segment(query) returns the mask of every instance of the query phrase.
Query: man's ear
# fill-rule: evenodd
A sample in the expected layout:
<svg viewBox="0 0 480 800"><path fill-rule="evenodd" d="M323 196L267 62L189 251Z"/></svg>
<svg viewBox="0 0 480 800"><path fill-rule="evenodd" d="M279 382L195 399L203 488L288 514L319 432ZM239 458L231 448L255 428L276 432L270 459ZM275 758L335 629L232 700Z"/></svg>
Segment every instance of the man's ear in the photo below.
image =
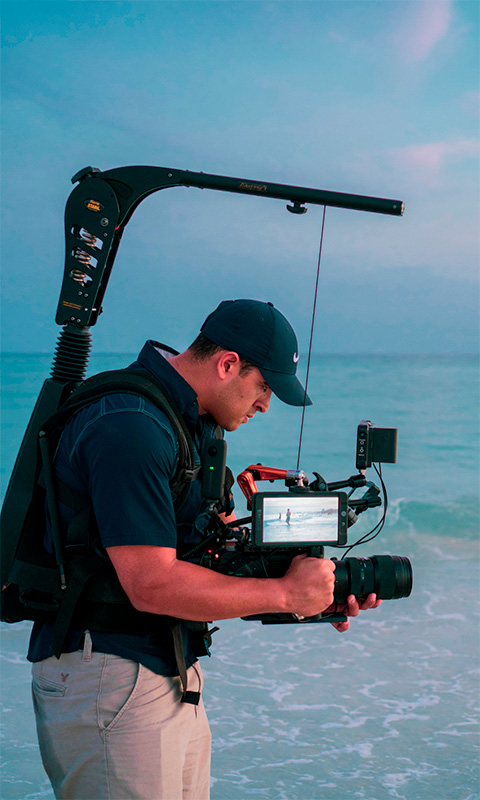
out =
<svg viewBox="0 0 480 800"><path fill-rule="evenodd" d="M233 351L222 351L218 358L216 366L218 375L221 380L226 380L239 374L241 365L241 361L239 355Z"/></svg>

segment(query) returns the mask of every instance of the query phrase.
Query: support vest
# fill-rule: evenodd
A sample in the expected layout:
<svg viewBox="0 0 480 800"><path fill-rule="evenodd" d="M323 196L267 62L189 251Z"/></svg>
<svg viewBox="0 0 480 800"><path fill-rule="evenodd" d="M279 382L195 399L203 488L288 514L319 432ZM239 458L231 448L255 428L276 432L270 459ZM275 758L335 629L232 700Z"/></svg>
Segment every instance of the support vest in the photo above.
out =
<svg viewBox="0 0 480 800"><path fill-rule="evenodd" d="M163 628L173 637L176 660L183 686L183 702L197 702L196 693L186 691L186 673L181 632L182 624L204 636L208 646L211 640L206 623L179 621L169 617L137 611L130 602L100 541L90 499L59 480L53 473L52 454L62 430L75 412L106 395L116 393L139 395L155 404L167 417L173 426L178 442L178 459L176 472L169 483L176 513L187 499L191 482L198 477L201 469L190 433L173 400L159 381L149 374L123 369L98 374L87 380L73 392L56 413L45 422L39 436L38 480L7 584L2 590L2 621L15 622L27 619L54 625L53 646L54 654L59 658L70 627L108 633L127 633L146 634ZM58 508L60 502L75 511L66 534L61 534ZM46 524L45 503L47 503L52 526L54 553L49 553L43 545Z"/></svg>

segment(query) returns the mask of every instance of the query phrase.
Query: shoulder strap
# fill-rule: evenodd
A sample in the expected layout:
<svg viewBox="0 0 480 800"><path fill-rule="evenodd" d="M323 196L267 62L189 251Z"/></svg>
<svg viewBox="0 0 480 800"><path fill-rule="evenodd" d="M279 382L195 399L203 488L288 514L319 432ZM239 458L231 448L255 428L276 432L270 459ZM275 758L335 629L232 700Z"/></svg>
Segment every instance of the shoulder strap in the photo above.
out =
<svg viewBox="0 0 480 800"><path fill-rule="evenodd" d="M170 486L177 512L185 502L190 484L199 475L200 465L196 464L194 444L187 426L176 404L163 385L152 376L128 369L119 369L100 373L88 379L73 392L57 412L44 423L43 430L48 434L58 427L64 426L70 417L78 410L108 394L119 393L141 396L153 403L165 414L175 429L179 445L179 456L177 472L170 482Z"/></svg>

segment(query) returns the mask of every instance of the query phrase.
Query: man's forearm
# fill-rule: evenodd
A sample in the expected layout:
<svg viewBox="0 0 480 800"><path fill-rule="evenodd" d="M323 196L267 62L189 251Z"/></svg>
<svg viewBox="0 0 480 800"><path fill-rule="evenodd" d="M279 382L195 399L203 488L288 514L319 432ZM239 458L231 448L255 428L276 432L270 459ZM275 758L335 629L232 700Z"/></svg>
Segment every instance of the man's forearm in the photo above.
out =
<svg viewBox="0 0 480 800"><path fill-rule="evenodd" d="M223 575L212 570L187 562L177 560L173 549L142 546L108 548L108 552L123 586L134 606L142 611L202 621L240 617L251 614L283 612L297 613L305 616L323 611L333 601L333 562L313 558L297 557L285 577L276 579L244 578Z"/></svg>
<svg viewBox="0 0 480 800"><path fill-rule="evenodd" d="M273 580L227 576L197 565L177 560L172 566L168 577L160 582L155 581L143 594L141 610L170 615L185 619L204 620L233 618L255 613L287 611L287 598L280 579Z"/></svg>

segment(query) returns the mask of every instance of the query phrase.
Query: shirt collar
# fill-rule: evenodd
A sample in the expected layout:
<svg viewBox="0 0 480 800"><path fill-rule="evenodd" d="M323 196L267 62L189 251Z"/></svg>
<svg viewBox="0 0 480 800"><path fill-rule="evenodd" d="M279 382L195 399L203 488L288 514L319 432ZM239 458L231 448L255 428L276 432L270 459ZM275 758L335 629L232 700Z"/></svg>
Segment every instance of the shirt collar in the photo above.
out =
<svg viewBox="0 0 480 800"><path fill-rule="evenodd" d="M148 340L143 347L136 361L129 367L135 369L142 368L153 374L162 384L175 402L187 422L196 426L199 417L199 413L196 393L190 385L169 362L167 358L159 352L159 348L167 354L178 355L177 351L167 345L161 344L153 340Z"/></svg>

